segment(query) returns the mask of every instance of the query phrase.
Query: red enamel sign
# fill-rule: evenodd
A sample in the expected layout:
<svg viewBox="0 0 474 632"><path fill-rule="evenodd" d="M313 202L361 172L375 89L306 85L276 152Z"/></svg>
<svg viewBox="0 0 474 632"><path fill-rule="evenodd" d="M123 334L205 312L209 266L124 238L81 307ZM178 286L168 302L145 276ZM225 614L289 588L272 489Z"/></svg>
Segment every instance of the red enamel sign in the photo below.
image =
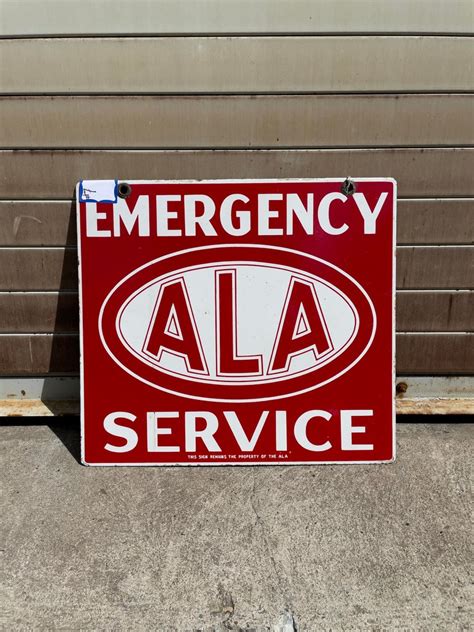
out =
<svg viewBox="0 0 474 632"><path fill-rule="evenodd" d="M387 462L394 459L394 276L396 184L392 179L353 179L354 190L344 189L344 179L317 180L165 181L148 182L84 181L77 185L81 319L82 460L87 465L105 465Z"/></svg>

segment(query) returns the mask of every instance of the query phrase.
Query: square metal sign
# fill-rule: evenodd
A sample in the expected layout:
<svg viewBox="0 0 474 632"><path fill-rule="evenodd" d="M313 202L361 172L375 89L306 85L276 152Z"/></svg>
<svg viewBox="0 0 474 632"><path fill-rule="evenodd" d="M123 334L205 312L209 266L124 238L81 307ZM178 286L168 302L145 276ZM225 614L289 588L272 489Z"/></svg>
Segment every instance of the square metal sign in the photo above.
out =
<svg viewBox="0 0 474 632"><path fill-rule="evenodd" d="M171 465L365 463L393 461L395 455L394 360L395 242L396 182L389 178L332 179L302 180L125 181L82 181L77 188L81 329L81 385L82 461L89 465Z"/></svg>

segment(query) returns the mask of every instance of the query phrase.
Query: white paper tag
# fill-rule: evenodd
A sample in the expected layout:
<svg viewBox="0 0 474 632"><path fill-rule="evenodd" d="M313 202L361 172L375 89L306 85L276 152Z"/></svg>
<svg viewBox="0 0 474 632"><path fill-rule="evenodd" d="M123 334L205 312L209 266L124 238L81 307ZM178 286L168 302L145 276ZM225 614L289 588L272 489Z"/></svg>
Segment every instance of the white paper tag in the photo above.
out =
<svg viewBox="0 0 474 632"><path fill-rule="evenodd" d="M81 202L85 202L89 201L96 202L108 202L113 203L117 202L117 180L82 180L80 184L79 193Z"/></svg>

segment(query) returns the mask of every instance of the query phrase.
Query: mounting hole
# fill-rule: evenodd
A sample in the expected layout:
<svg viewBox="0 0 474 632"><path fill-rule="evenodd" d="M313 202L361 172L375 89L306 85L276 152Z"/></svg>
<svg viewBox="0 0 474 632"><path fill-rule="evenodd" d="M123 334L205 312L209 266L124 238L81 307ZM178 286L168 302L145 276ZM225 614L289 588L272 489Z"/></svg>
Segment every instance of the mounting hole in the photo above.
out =
<svg viewBox="0 0 474 632"><path fill-rule="evenodd" d="M341 188L341 192L348 197L353 195L356 191L356 185L354 181L349 178L347 178L343 183Z"/></svg>
<svg viewBox="0 0 474 632"><path fill-rule="evenodd" d="M398 382L396 385L396 391L397 395L403 394L407 392L408 388L408 387L407 383L403 382Z"/></svg>
<svg viewBox="0 0 474 632"><path fill-rule="evenodd" d="M121 198L128 198L131 194L132 190L130 185L126 182L122 182L118 184L118 196Z"/></svg>

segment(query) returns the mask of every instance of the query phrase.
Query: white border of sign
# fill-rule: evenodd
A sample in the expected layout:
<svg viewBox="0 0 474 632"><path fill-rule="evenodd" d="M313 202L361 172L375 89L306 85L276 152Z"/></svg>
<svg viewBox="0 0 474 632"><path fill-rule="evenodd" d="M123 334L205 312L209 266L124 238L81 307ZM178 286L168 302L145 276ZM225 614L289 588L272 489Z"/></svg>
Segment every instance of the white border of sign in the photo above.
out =
<svg viewBox="0 0 474 632"><path fill-rule="evenodd" d="M393 186L393 220L392 253L393 270L392 279L392 416L392 458L384 461L322 461L246 462L242 463L236 462L204 462L134 463L86 463L85 458L84 427L84 400L83 326L81 245L80 194L81 181L76 184L76 207L77 229L78 263L79 324L80 364L80 418L81 440L81 461L83 465L103 467L172 467L180 466L189 467L222 467L300 465L357 465L390 463L396 460L396 420L395 397L396 369L396 340L395 323L396 301L396 240L397 218L397 182L394 178L366 177L353 177L352 182L390 182ZM311 182L320 183L343 183L347 178L334 178L240 179L186 180L119 180L119 182L126 182L131 185L136 184L182 184L251 183Z"/></svg>

